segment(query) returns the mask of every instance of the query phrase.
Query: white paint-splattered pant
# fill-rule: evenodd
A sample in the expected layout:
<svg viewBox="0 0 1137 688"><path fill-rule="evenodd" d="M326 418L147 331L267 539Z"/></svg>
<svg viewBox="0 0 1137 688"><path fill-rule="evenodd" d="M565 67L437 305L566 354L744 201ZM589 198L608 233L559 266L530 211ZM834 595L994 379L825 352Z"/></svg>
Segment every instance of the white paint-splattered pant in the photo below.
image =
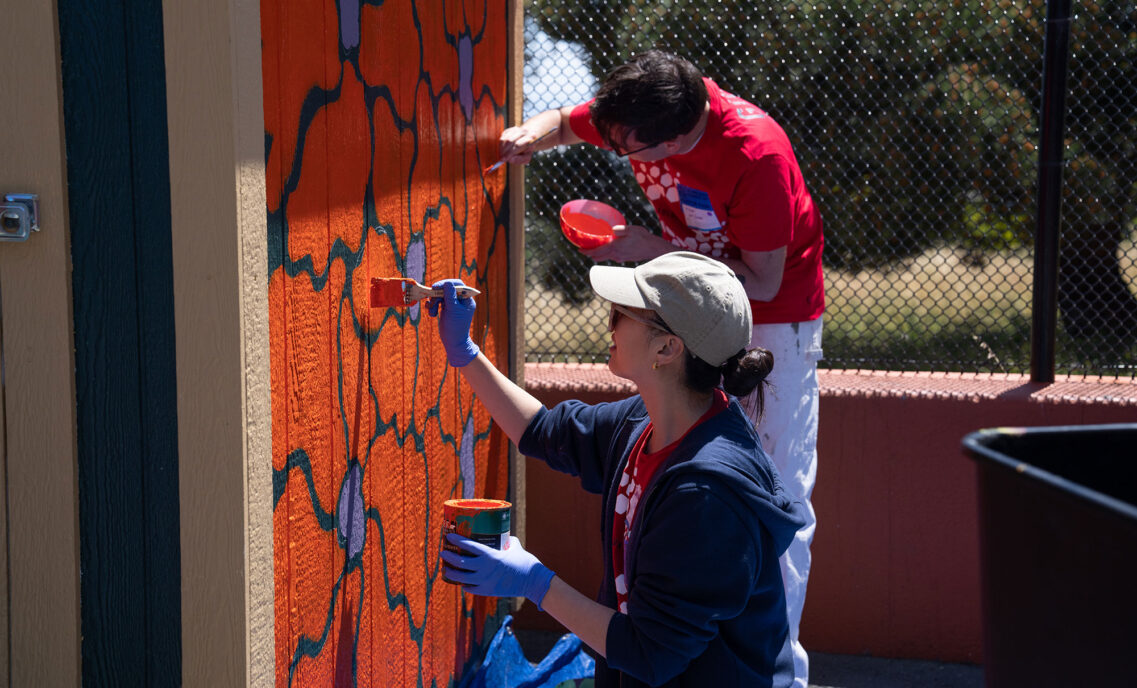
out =
<svg viewBox="0 0 1137 688"><path fill-rule="evenodd" d="M796 323L757 325L753 328L751 346L760 346L773 352L774 365L765 394L764 415L756 426L763 446L777 468L787 491L804 505L807 522L780 560L786 595L791 640L794 654L795 687L805 688L808 684L808 657L798 638L811 560L810 547L816 523L811 497L817 470L817 438L819 395L816 363L822 358L821 336L823 320L819 320Z"/></svg>

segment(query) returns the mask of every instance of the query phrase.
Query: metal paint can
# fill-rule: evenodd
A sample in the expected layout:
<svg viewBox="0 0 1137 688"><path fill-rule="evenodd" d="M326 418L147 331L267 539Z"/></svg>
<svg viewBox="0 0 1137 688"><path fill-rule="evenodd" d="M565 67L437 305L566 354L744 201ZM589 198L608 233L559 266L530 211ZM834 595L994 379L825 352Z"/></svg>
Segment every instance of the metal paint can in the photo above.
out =
<svg viewBox="0 0 1137 688"><path fill-rule="evenodd" d="M452 499L443 503L443 547L451 552L461 553L460 549L448 543L445 537L451 533L457 533L486 546L500 550L508 548L511 523L511 503L503 500L483 499Z"/></svg>

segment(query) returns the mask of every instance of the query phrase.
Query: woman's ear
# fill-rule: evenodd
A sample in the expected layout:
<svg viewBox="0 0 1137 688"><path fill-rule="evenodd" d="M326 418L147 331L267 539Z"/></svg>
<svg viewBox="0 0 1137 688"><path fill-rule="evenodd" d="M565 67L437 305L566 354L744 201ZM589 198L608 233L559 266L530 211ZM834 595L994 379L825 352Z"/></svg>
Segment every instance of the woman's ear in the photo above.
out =
<svg viewBox="0 0 1137 688"><path fill-rule="evenodd" d="M655 340L658 344L654 354L656 362L661 366L665 366L676 360L681 360L685 350L685 345L679 337L673 334L666 334L660 333Z"/></svg>

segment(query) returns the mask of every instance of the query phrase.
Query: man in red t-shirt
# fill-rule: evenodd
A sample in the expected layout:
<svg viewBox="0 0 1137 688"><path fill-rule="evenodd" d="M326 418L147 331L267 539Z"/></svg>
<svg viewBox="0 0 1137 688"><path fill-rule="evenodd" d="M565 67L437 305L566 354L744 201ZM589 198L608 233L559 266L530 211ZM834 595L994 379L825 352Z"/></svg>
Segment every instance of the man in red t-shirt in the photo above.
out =
<svg viewBox="0 0 1137 688"><path fill-rule="evenodd" d="M660 217L661 237L640 226L617 227L615 241L583 253L597 261L645 261L679 249L699 252L727 263L739 277L751 301L754 327L751 345L767 348L775 355L771 391L764 414L755 424L788 490L804 504L809 520L781 560L795 656L795 686L808 684L808 658L797 639L810 563L809 548L816 525L810 498L815 480L818 397L816 365L821 356L821 328L824 306L822 222L785 132L768 114L756 106L725 91L683 58L651 50L610 72L593 101L543 112L501 134L501 159L525 164L538 149L583 142L602 147L628 158L637 182Z"/></svg>

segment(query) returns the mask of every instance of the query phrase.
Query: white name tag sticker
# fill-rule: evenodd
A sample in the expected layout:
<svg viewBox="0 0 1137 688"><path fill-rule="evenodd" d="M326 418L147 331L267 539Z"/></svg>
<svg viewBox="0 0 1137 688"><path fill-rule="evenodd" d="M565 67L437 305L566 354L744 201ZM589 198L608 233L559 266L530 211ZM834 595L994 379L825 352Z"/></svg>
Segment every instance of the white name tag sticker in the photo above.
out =
<svg viewBox="0 0 1137 688"><path fill-rule="evenodd" d="M721 221L717 217L708 194L704 191L691 188L679 183L678 188L679 200L687 226L693 230L705 232L714 232L723 230Z"/></svg>

